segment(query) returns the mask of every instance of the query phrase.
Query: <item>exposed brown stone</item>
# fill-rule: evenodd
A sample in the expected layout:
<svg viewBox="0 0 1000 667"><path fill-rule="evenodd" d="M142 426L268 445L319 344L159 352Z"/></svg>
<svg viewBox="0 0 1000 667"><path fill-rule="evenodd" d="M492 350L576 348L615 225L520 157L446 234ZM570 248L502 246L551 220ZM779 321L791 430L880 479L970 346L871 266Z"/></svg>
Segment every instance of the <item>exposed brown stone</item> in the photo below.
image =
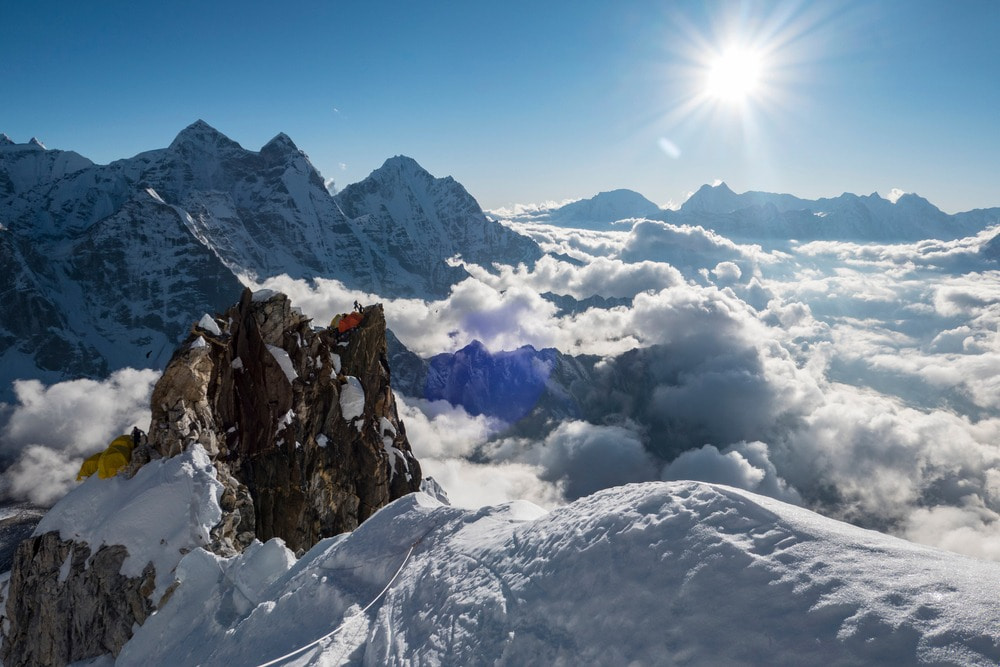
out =
<svg viewBox="0 0 1000 667"><path fill-rule="evenodd" d="M219 334L197 327L174 355L153 391L149 440L138 447L124 474L130 476L151 460L173 456L200 442L213 460L223 491L220 502L224 517L212 531L210 549L226 557L240 552L255 539L278 537L299 554L323 538L353 529L385 504L420 487L421 473L397 414L386 356L386 330L382 305L365 307L362 325L343 335L325 328L316 329L279 293L255 300L247 289L237 304L216 320ZM62 541L56 532L25 539L16 552L7 600L2 657L6 666L59 665L107 653L117 654L131 635L133 624L141 624L163 600L151 602L155 574L150 563L139 578L125 578L119 573L127 550L121 545L102 546L85 567L91 549L84 541ZM359 416L346 420L341 402L349 384L363 388L364 402Z"/></svg>

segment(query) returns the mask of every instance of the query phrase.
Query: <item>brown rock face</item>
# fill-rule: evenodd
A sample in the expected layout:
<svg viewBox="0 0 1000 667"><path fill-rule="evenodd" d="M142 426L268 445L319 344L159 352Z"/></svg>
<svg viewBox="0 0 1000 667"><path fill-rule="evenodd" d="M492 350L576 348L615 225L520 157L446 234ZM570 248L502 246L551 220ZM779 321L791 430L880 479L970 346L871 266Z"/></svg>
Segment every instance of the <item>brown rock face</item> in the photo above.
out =
<svg viewBox="0 0 1000 667"><path fill-rule="evenodd" d="M254 536L263 541L278 536L294 551L306 550L320 539L352 529L389 501L419 489L421 474L396 411L386 356L385 321L381 305L366 307L361 325L343 335L329 329L313 329L310 321L293 309L285 295L253 296L247 289L238 304L216 321L219 334L199 326L174 356L153 392L149 441L153 456L171 456L199 441L216 461L226 491L221 502L226 516L216 534L216 549L223 554L241 550Z"/></svg>
<svg viewBox="0 0 1000 667"><path fill-rule="evenodd" d="M23 540L16 552L7 598L7 616L11 623L4 635L2 658L7 667L23 667L37 665L60 665L107 653L117 654L132 635L133 623L143 623L154 608L147 597L153 589L155 573L150 563L141 577L129 578L120 574L121 566L127 554L126 549L119 545L102 547L91 557L91 549L85 544L61 539L55 531Z"/></svg>
<svg viewBox="0 0 1000 667"><path fill-rule="evenodd" d="M174 456L198 442L209 452L224 488L220 501L224 516L212 532L211 550L228 557L242 551L255 537L263 541L278 536L294 551L303 552L322 538L351 530L390 501L420 488L421 472L396 411L386 354L385 321L381 304L364 308L362 324L346 334L312 327L309 320L293 309L285 295L244 292L238 304L211 322L203 319L175 354L153 392L149 441L136 449L125 473L130 476L150 459ZM151 562L140 577L126 578L119 573L128 551L121 545L102 546L93 556L84 536L66 542L55 531L24 540L15 554L7 599L0 656L8 667L27 665L60 665L110 652L115 655L161 601L150 601L155 575Z"/></svg>

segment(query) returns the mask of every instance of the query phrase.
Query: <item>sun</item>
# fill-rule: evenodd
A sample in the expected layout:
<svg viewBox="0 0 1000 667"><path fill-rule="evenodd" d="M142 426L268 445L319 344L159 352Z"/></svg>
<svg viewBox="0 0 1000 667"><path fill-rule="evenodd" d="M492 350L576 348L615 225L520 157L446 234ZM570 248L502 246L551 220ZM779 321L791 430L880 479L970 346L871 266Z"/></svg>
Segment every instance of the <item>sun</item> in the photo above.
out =
<svg viewBox="0 0 1000 667"><path fill-rule="evenodd" d="M756 94L759 88L763 65L760 55L748 48L731 47L719 54L707 64L704 93L710 98L733 104L741 104Z"/></svg>

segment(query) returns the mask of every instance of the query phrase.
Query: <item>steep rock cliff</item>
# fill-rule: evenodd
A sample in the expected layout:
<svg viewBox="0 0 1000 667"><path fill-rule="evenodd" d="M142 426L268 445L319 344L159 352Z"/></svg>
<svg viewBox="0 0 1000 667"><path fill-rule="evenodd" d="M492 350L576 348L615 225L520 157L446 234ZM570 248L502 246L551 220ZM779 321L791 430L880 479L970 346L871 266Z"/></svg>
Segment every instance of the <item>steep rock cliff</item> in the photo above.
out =
<svg viewBox="0 0 1000 667"><path fill-rule="evenodd" d="M171 456L198 441L214 457L226 490L221 504L232 527L219 534L219 551L238 550L252 537L264 540L280 536L292 550L307 549L323 537L350 530L389 501L419 489L421 474L396 411L386 353L385 320L381 304L364 308L364 321L355 329L341 335L330 329L316 329L282 294L245 291L239 303L217 320L204 317L171 361L153 393L149 444L152 456ZM252 500L252 522L248 516L247 494Z"/></svg>
<svg viewBox="0 0 1000 667"><path fill-rule="evenodd" d="M107 653L117 655L137 625L170 599L173 568L183 554L199 545L226 557L240 552L255 539L282 538L291 550L302 553L321 539L353 529L388 502L420 488L421 473L396 410L386 352L386 325L381 305L365 307L361 324L346 333L315 327L279 293L244 291L239 302L220 317L203 316L172 358L152 395L152 420L147 440L135 450L130 465L112 480L89 479L61 500L16 552L6 598L1 657L7 667L37 664L63 664ZM126 528L116 541L102 520L100 507L112 507ZM177 519L164 522L157 505L163 498L178 506L163 512ZM136 544L136 531L147 540Z"/></svg>

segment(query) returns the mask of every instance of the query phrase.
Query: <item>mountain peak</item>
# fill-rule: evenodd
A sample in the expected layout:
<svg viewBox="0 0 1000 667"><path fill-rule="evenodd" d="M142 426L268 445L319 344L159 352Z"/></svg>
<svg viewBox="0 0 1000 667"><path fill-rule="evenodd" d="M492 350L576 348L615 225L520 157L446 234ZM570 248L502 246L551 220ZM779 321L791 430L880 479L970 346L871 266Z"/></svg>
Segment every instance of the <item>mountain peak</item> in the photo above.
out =
<svg viewBox="0 0 1000 667"><path fill-rule="evenodd" d="M682 205L682 210L689 212L728 213L739 207L739 195L733 192L725 182L720 182L714 185L704 184Z"/></svg>
<svg viewBox="0 0 1000 667"><path fill-rule="evenodd" d="M558 224L585 228L604 229L616 221L632 218L642 218L656 215L662 211L657 205L639 193L628 189L617 189L600 193L588 199L578 200L551 211L548 218Z"/></svg>
<svg viewBox="0 0 1000 667"><path fill-rule="evenodd" d="M9 136L4 133L0 133L0 146L5 146L14 145L15 143Z"/></svg>
<svg viewBox="0 0 1000 667"><path fill-rule="evenodd" d="M387 159L378 171L387 170L391 170L403 172L422 172L426 173L426 170L414 159L410 157L402 155L397 155Z"/></svg>
<svg viewBox="0 0 1000 667"><path fill-rule="evenodd" d="M29 140L28 145L33 146L39 148L43 150L47 150L46 146L39 140L35 137L33 137Z"/></svg>
<svg viewBox="0 0 1000 667"><path fill-rule="evenodd" d="M261 152L279 152L286 153L291 152L298 153L299 149L290 137L283 132L280 132L262 147Z"/></svg>
<svg viewBox="0 0 1000 667"><path fill-rule="evenodd" d="M199 119L182 130L170 145L171 150L183 146L204 146L209 145L241 148L241 146L204 121Z"/></svg>

